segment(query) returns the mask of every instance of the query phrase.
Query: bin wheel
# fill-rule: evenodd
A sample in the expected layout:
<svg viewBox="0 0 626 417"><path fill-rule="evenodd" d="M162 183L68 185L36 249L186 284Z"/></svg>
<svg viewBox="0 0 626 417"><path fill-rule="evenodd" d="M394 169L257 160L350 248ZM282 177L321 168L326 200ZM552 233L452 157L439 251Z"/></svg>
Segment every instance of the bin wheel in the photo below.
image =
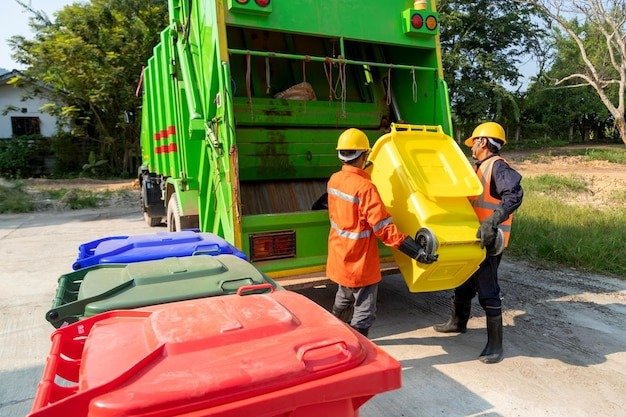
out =
<svg viewBox="0 0 626 417"><path fill-rule="evenodd" d="M419 246L423 248L427 255L435 255L439 245L435 235L429 228L423 227L417 231L415 236L415 240Z"/></svg>

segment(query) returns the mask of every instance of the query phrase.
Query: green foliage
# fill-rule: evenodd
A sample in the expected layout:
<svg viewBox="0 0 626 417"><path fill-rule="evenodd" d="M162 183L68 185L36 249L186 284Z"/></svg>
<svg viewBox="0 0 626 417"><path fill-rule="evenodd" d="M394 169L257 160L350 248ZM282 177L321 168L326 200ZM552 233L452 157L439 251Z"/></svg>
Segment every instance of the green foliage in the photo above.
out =
<svg viewBox="0 0 626 417"><path fill-rule="evenodd" d="M534 138L528 138L518 142L513 142L507 143L507 151L514 150L521 150L540 149L554 147L563 147L571 144L567 141L562 139L553 139L550 137L545 136L541 137L542 136Z"/></svg>
<svg viewBox="0 0 626 417"><path fill-rule="evenodd" d="M101 160L96 159L95 152L91 151L89 155L88 163L83 165L82 170L82 174L85 175L85 174L95 176L101 175L103 171L102 168L104 168L108 161L105 159L99 159Z"/></svg>
<svg viewBox="0 0 626 417"><path fill-rule="evenodd" d="M131 125L124 123L123 116L125 110L135 110L141 103L135 92L142 68L158 41L160 32L167 24L167 2L163 0L92 0L88 2L75 2L59 11L52 21L35 13L31 15L30 27L35 34L33 41L17 35L10 42L18 62L27 68L25 72L28 77L44 82L53 89L63 106L46 106L47 110L72 122L74 136L88 138L98 146L97 154L108 160L113 170L119 172L132 170L124 157L130 150L138 147L139 127L138 123Z"/></svg>
<svg viewBox="0 0 626 417"><path fill-rule="evenodd" d="M566 131L572 126L576 128L582 140L607 139L626 143L623 102L623 89L625 85L623 64L626 59L624 46L626 10L623 0L615 0L603 2L584 0L573 2L565 8L559 7L562 3L535 0L531 3L537 3L550 22L554 24L552 33L553 53L551 69L541 75L529 93L529 119L540 123L545 122L556 133Z"/></svg>
<svg viewBox="0 0 626 417"><path fill-rule="evenodd" d="M465 123L473 123L487 119L519 121L520 114L516 96L502 87L505 82L515 86L521 76L517 67L522 56L536 48L543 33L533 18L535 10L522 2L510 0L496 2L485 0L444 0L439 2L439 10L441 14L441 38L444 73L450 90L452 108L458 122Z"/></svg>
<svg viewBox="0 0 626 417"><path fill-rule="evenodd" d="M596 272L626 276L626 238L626 207L608 210L599 210L588 207L581 207L565 204L555 197L543 195L532 187L532 183L525 180L525 199L514 220L510 250L511 254L539 263L559 264Z"/></svg>
<svg viewBox="0 0 626 417"><path fill-rule="evenodd" d="M84 163L87 159L88 152L93 144L84 138L75 136L70 133L61 132L53 137L51 141L52 152L55 157L55 165L53 174L56 176L78 175L80 172Z"/></svg>
<svg viewBox="0 0 626 417"><path fill-rule="evenodd" d="M11 178L15 178L28 177L40 175L44 172L44 158L51 153L50 142L46 139L38 135L0 139L0 176Z"/></svg>
<svg viewBox="0 0 626 417"><path fill-rule="evenodd" d="M34 205L31 196L23 190L23 185L18 182L10 182L2 181L0 184L0 213L20 213L33 211Z"/></svg>
<svg viewBox="0 0 626 417"><path fill-rule="evenodd" d="M525 124L533 123L542 125L547 135L557 138L569 139L570 129L572 134L571 142L581 142L593 139L605 141L619 141L618 136L611 132L612 122L608 111L593 88L589 86L583 86L574 88L558 87L553 86L555 78L560 76L561 70L553 69L532 84L526 93L522 105Z"/></svg>

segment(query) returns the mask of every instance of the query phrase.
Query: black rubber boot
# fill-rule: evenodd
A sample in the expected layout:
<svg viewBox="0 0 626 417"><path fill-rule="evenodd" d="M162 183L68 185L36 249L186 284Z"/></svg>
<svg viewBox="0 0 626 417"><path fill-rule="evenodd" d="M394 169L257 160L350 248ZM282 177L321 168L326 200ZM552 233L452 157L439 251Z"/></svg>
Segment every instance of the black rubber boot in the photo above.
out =
<svg viewBox="0 0 626 417"><path fill-rule="evenodd" d="M354 330L366 337L368 337L369 332L369 328L359 328L352 326L351 326Z"/></svg>
<svg viewBox="0 0 626 417"><path fill-rule="evenodd" d="M480 361L487 364L497 363L501 361L503 356L502 338L503 334L502 315L491 317L487 316L487 330L488 340L487 344L479 356Z"/></svg>
<svg viewBox="0 0 626 417"><path fill-rule="evenodd" d="M467 330L467 323L470 316L471 306L471 302L460 302L454 301L452 310L452 314L450 318L447 322L440 324L433 325L434 330L441 333L465 333Z"/></svg>

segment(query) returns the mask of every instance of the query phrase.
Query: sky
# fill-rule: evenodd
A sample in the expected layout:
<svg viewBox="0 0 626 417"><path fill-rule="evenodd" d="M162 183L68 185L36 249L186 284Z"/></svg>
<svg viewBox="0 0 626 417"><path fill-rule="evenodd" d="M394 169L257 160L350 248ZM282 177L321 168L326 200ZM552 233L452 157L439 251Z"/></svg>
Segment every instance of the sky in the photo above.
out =
<svg viewBox="0 0 626 417"><path fill-rule="evenodd" d="M0 67L10 71L14 69L24 69L11 59L11 51L7 43L8 38L15 35L22 35L28 38L32 37L33 35L28 26L28 13L23 11L22 7L17 4L14 0L3 0L3 3L8 2L8 7L4 7L0 16ZM31 7L36 10L43 10L52 20L54 12L61 10L64 6L80 1L78 0L23 0L24 3L30 3ZM536 73L536 64L531 61L525 60L520 67L521 71L525 78L523 83L525 88L530 79L530 77Z"/></svg>
<svg viewBox="0 0 626 417"><path fill-rule="evenodd" d="M11 57L12 52L7 44L7 40L14 35L22 35L28 38L33 36L28 25L28 20L29 14L23 11L22 7L13 0L2 0L3 5L2 12L0 15L0 67L8 70L17 69L22 69ZM67 5L77 2L76 0L23 0L23 3L30 4L33 9L43 11L52 19L54 13Z"/></svg>

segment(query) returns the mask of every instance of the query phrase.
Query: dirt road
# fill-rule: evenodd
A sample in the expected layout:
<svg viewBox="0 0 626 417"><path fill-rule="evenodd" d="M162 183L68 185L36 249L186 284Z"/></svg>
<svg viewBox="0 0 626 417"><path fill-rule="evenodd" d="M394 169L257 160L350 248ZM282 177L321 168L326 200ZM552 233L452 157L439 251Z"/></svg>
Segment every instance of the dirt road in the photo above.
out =
<svg viewBox="0 0 626 417"><path fill-rule="evenodd" d="M372 339L400 361L403 368L403 389L376 397L362 408L361 417L384 416L525 416L623 416L626 404L626 281L595 275L584 275L572 270L541 270L506 258L501 271L505 313L505 359L498 365L484 365L475 359L485 344L484 317L478 305L474 305L468 333L461 335L442 335L434 332L430 325L444 320L448 313L450 293L409 294L400 276L387 277L381 285L379 299L379 317L371 333ZM44 319L44 313L50 306L59 275L69 272L79 244L102 236L149 233L155 231L146 227L133 206L116 206L102 209L0 216L0 252L3 256L0 276L0 417L24 416L29 410L49 347L49 336L52 328ZM331 306L334 291L333 286L300 291L327 308Z"/></svg>
<svg viewBox="0 0 626 417"><path fill-rule="evenodd" d="M361 417L442 416L523 417L568 416L624 416L626 408L626 280L586 274L573 270L545 270L510 259L506 255L501 270L505 330L504 335L505 359L497 365L484 365L475 359L486 341L484 314L475 302L468 333L461 335L441 335L432 330L431 324L444 321L449 311L450 293L409 294L400 276L385 277L379 292L379 317L370 334L373 340L401 362L403 369L403 389L374 398L362 408ZM51 303L59 276L70 271L78 244L104 236L152 233L137 212L135 199L114 201L114 205L92 210L57 212L53 211L22 215L0 215L0 253L2 257L0 304L0 417L24 416L29 410L50 344L49 337L52 328L43 318ZM576 156L531 157L512 154L506 157L527 177L540 174L575 175L585 180L594 203L615 205L614 193L626 189L626 170L620 165L585 160ZM132 181L101 184L93 181L66 181L34 180L29 186L98 189L133 189ZM331 306L335 288L331 286L299 291L327 308Z"/></svg>

